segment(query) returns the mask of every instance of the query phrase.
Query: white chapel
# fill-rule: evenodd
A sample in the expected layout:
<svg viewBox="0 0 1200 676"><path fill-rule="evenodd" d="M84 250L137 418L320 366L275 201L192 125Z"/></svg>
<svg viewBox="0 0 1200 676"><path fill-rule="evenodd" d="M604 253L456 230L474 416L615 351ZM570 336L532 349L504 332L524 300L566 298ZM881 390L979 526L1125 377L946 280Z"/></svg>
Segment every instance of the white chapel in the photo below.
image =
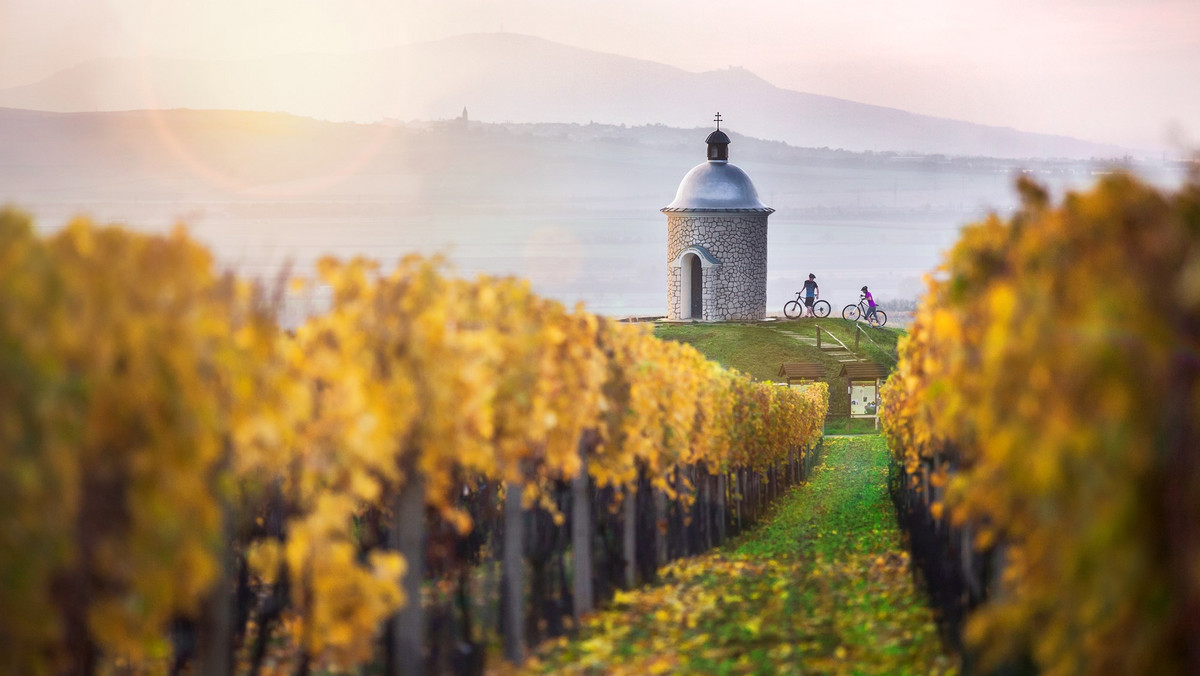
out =
<svg viewBox="0 0 1200 676"><path fill-rule="evenodd" d="M774 210L762 203L748 174L728 161L729 136L720 130L720 116L718 112L716 130L707 137L707 161L691 169L682 180L674 200L660 211L668 216L667 273L667 319L705 321L758 320L766 317L767 219Z"/></svg>

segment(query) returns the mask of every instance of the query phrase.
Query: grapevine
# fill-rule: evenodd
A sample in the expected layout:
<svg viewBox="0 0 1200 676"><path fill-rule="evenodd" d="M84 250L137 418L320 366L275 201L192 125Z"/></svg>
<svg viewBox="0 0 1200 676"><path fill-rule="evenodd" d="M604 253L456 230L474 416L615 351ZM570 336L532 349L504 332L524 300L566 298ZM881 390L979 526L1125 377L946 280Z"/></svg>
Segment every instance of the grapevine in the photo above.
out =
<svg viewBox="0 0 1200 676"><path fill-rule="evenodd" d="M995 216L968 228L935 276L902 348L900 364L883 391L885 432L910 484L931 492L926 498L932 518L971 528L976 548L1006 552L997 590L967 623L966 637L991 663L1027 657L1049 673L1194 673L1200 666L1193 630L1200 618L1200 546L1193 519L1200 511L1200 466L1194 453L1200 438L1200 368L1195 356L1200 340L1200 183L1194 178L1175 193L1162 193L1128 176L1116 175L1054 207L1042 187L1021 181L1022 208L1008 221Z"/></svg>
<svg viewBox="0 0 1200 676"><path fill-rule="evenodd" d="M479 527L461 507L463 495L487 486L520 486L524 505L553 509L550 486L586 472L596 487L632 495L641 477L686 507L695 497L693 466L719 476L743 470L766 475L818 441L827 404L826 388L786 389L721 368L685 344L657 340L642 328L566 307L533 293L527 282L508 278L454 279L437 259L406 257L389 271L366 259L320 261L317 280L297 279L296 285L326 284L333 292L329 309L287 332L274 321L270 289L217 271L211 254L180 230L164 237L77 221L51 237L37 237L28 218L9 210L0 215L0 502L4 527L0 531L0 670L23 673L94 672L102 659L136 672L160 672L177 648L169 632L192 626L208 637L206 619L256 591L277 607L240 623L231 638L256 670L273 632L298 649L302 665L318 659L337 669L369 663L386 620L408 603L401 580L412 566L384 537L399 495L419 484L428 515L464 535ZM227 647L202 647L194 659L218 665Z"/></svg>

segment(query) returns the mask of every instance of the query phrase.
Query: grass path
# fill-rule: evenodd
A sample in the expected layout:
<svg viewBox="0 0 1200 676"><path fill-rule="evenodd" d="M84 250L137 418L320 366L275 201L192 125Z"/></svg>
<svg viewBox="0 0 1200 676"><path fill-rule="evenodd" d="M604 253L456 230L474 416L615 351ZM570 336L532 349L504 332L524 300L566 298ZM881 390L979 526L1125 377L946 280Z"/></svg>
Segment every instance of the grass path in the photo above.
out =
<svg viewBox="0 0 1200 676"><path fill-rule="evenodd" d="M815 471L811 481L783 498L773 516L760 527L713 553L673 563L665 569L664 584L618 595L613 604L589 618L577 637L546 646L527 666L527 672L656 674L661 673L852 673L857 674L952 673L954 661L943 654L931 613L914 585L887 492L887 453L880 436L827 439L825 463Z"/></svg>

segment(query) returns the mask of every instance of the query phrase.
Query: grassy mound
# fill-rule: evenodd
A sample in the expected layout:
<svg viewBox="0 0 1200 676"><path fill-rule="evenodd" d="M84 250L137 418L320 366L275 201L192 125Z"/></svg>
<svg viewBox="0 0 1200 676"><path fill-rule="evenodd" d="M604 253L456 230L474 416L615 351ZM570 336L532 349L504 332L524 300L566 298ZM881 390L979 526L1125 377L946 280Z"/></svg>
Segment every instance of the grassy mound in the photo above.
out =
<svg viewBox="0 0 1200 676"><path fill-rule="evenodd" d="M664 339L688 343L712 360L747 373L759 380L776 382L781 363L787 362L819 362L825 366L831 395L829 413L831 422L827 432L832 433L873 430L873 421L854 420L850 428L845 428L845 418L848 412L847 381L837 375L842 365L836 357L810 343L816 338L816 326L836 336L858 357L890 367L895 366L897 342L904 332L893 328L880 329L863 326L865 337L860 338L858 349L854 346L856 330L855 322L840 319L826 318L744 324L738 323L703 324L658 324L654 335ZM828 344L827 337L822 337L823 343Z"/></svg>

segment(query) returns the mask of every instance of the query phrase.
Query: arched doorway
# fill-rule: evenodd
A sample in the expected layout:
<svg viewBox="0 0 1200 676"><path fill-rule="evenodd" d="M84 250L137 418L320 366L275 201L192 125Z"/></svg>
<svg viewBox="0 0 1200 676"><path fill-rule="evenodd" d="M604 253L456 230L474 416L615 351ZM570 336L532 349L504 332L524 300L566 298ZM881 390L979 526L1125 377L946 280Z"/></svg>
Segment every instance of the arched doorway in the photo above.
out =
<svg viewBox="0 0 1200 676"><path fill-rule="evenodd" d="M713 321L713 308L707 306L712 304L720 278L718 272L721 265L703 246L693 245L679 252L670 264L672 280L677 280L677 286L672 285L669 299L672 304L670 308L672 319L707 321ZM707 289L708 299L704 298Z"/></svg>
<svg viewBox="0 0 1200 676"><path fill-rule="evenodd" d="M702 264L699 256L693 254L690 256L691 280L691 311L690 316L695 319L703 319L703 277Z"/></svg>
<svg viewBox="0 0 1200 676"><path fill-rule="evenodd" d="M683 255L681 269L682 276L681 283L682 298L681 309L681 319L703 319L703 267L701 258L697 254L689 252Z"/></svg>

